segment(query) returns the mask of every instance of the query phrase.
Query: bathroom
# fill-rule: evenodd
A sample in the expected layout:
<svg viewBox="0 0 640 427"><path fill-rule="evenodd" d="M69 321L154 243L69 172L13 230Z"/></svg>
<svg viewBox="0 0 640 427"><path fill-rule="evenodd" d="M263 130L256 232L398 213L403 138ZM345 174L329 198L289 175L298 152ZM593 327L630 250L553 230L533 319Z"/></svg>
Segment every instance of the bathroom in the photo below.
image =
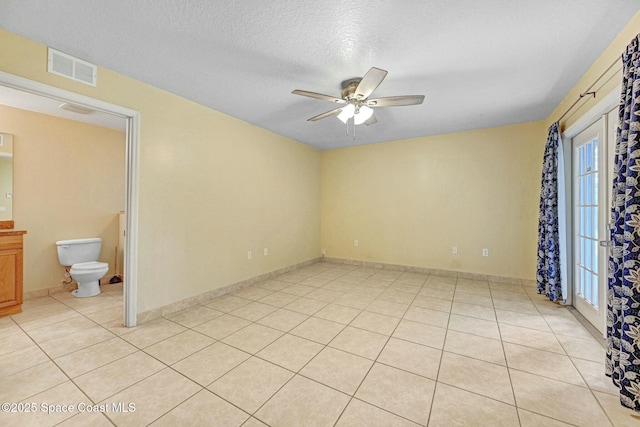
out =
<svg viewBox="0 0 640 427"><path fill-rule="evenodd" d="M68 279L58 259L56 241L97 236L103 240L99 261L109 263L109 269L101 281L104 287L111 286L113 290L121 289L121 284L109 284L122 270L122 249L119 245L120 214L125 204L125 138L123 129L108 128L38 113L20 104L21 109L6 105L0 105L0 132L13 135L13 218L16 229L28 230L24 240L24 273L23 288L25 300L60 290L70 291L72 287L61 283ZM11 99L0 97L0 104L11 104Z"/></svg>

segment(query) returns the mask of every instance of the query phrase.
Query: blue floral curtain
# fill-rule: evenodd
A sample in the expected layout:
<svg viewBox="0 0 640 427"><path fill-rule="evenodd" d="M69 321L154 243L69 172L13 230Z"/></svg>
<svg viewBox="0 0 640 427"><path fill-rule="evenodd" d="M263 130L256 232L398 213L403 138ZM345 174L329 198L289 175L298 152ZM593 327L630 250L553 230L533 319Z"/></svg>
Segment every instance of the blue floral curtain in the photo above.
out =
<svg viewBox="0 0 640 427"><path fill-rule="evenodd" d="M631 42L623 56L623 79L616 138L611 217L611 238L613 245L610 252L608 272L607 313L607 348L605 372L620 390L620 400L623 405L636 410L640 410L640 183L640 69L639 35Z"/></svg>
<svg viewBox="0 0 640 427"><path fill-rule="evenodd" d="M559 123L557 122L550 126L544 155L542 177L538 234L537 279L537 293L547 295L551 301L563 300L561 282L558 201L558 177L560 136Z"/></svg>

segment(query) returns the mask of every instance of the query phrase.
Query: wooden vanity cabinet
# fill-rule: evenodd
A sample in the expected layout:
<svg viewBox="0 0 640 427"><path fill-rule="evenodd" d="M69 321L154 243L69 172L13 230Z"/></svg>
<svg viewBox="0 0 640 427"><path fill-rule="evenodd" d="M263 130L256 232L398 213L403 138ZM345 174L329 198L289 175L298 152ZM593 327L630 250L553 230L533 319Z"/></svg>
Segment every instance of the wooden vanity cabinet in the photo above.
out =
<svg viewBox="0 0 640 427"><path fill-rule="evenodd" d="M0 316L8 315L18 313L22 311L23 296L23 236L27 231L9 230L0 230Z"/></svg>

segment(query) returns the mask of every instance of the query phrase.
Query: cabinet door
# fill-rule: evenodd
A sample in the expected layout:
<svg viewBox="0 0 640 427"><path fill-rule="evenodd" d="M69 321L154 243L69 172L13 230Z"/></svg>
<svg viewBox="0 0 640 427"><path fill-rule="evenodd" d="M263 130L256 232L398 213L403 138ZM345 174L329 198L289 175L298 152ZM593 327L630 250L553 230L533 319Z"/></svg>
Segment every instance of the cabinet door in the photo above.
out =
<svg viewBox="0 0 640 427"><path fill-rule="evenodd" d="M22 302L22 292L21 287L18 287L18 276L19 263L21 266L21 250L10 250L0 250L0 307L5 307L23 303Z"/></svg>

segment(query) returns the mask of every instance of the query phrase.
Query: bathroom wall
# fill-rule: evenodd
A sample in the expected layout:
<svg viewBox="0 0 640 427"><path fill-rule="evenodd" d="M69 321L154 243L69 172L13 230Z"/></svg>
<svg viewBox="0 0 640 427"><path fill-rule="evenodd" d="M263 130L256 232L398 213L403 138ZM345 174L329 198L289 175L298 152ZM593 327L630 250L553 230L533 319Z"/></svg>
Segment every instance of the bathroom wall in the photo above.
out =
<svg viewBox="0 0 640 427"><path fill-rule="evenodd" d="M90 87L46 72L47 46L0 29L0 70L12 74L133 109L141 113L139 168L138 309L140 313L275 270L319 257L320 253L320 151L106 69L99 66L97 87ZM16 227L27 228L20 215L15 213ZM247 250L254 252L253 260L247 260ZM262 255L264 247L269 247L269 256Z"/></svg>
<svg viewBox="0 0 640 427"><path fill-rule="evenodd" d="M322 245L328 257L335 257L535 280L538 208L542 158L546 136L543 121L523 124L326 151L322 154ZM481 256L484 248L489 250L489 257ZM452 247L457 247L459 253L453 254Z"/></svg>
<svg viewBox="0 0 640 427"><path fill-rule="evenodd" d="M103 245L100 260L109 263L110 270L105 279L115 274L115 251L118 235L118 213L124 209L125 139L123 132L0 105L0 130L14 135L14 210L13 215L17 228L26 229L24 257L24 292L60 286L60 282L64 277L64 268L58 262L55 244L57 240L88 237L102 237Z"/></svg>

